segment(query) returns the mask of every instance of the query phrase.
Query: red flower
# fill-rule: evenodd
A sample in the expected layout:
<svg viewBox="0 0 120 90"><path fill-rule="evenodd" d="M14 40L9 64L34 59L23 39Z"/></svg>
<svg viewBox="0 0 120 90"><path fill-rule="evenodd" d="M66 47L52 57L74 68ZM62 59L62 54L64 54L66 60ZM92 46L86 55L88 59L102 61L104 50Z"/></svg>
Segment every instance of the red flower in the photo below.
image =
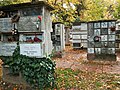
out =
<svg viewBox="0 0 120 90"><path fill-rule="evenodd" d="M41 22L42 18L41 15L40 17L39 15L38 17Z"/></svg>

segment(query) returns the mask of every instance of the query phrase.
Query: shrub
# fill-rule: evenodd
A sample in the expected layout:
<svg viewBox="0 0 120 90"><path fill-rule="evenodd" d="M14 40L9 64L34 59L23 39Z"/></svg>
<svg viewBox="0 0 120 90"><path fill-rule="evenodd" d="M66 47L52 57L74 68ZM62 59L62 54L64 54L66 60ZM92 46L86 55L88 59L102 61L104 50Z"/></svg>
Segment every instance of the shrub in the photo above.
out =
<svg viewBox="0 0 120 90"><path fill-rule="evenodd" d="M33 88L37 88L36 87L40 89L46 88L48 87L52 87L54 86L55 76L54 78L55 68L55 63L53 62L52 61L50 57L40 58L34 58L23 55L20 55L20 50L19 45L15 50L13 54L13 55L10 60L7 60L6 64L9 65L10 70L13 74L20 73L21 73L23 77L29 85L30 84Z"/></svg>

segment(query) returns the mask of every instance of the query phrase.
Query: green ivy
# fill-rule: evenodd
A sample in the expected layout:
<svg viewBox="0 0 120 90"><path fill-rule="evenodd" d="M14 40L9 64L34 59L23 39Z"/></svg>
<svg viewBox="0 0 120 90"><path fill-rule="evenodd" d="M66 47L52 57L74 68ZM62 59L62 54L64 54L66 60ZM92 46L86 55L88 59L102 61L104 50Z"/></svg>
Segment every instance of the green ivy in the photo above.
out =
<svg viewBox="0 0 120 90"><path fill-rule="evenodd" d="M40 58L32 58L24 55L20 55L20 50L19 45L15 50L12 57L8 60L7 61L5 64L9 65L9 66L11 73L15 74L17 73L21 73L23 77L26 81L29 84L34 88L40 88L38 89L42 90L45 88L52 87L54 86L55 76L54 78L55 68L55 63L53 62L52 61L50 57Z"/></svg>

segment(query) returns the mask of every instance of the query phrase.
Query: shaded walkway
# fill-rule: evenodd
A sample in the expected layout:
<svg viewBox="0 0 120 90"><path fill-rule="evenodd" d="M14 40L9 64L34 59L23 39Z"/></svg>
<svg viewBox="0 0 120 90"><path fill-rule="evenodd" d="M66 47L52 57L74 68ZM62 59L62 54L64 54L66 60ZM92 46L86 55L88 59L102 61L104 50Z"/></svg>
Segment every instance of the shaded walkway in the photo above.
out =
<svg viewBox="0 0 120 90"><path fill-rule="evenodd" d="M116 74L120 74L120 53L117 53L117 61L111 61L113 62L108 61L102 62L104 61L97 62L99 61L91 62L93 61L88 61L87 58L87 51L85 50L73 50L72 47L68 46L67 45L65 52L64 50L64 54L62 58L57 58L53 59L56 61L56 67L59 68L72 68L70 69L77 70L75 69L79 70L92 72L90 71L92 71L100 73L104 73L103 72L115 74L116 72Z"/></svg>

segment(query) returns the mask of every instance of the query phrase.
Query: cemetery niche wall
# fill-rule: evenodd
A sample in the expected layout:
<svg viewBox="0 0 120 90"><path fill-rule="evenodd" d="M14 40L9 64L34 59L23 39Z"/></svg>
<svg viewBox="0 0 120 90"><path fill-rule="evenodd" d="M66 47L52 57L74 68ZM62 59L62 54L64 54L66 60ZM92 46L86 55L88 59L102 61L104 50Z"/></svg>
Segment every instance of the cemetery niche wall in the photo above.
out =
<svg viewBox="0 0 120 90"><path fill-rule="evenodd" d="M120 22L119 18L116 22L116 50L119 51L120 49Z"/></svg>
<svg viewBox="0 0 120 90"><path fill-rule="evenodd" d="M92 21L88 22L88 38L87 43L88 41L87 55L87 59L90 60L116 60L116 44L115 46L116 40L116 32L115 34L116 28L115 29L116 25L115 27L116 23L116 20L100 20L98 21Z"/></svg>
<svg viewBox="0 0 120 90"><path fill-rule="evenodd" d="M19 42L20 49L20 53L28 56L41 58L46 56L47 55L51 54L52 50L52 42L51 38L52 26L52 22L51 18L50 11L54 10L53 7L52 7L44 1L39 1L35 2L30 2L18 4L14 4L5 6L0 6L0 11L4 13L3 15L0 15L0 56L12 56L12 54L17 45L17 42Z"/></svg>
<svg viewBox="0 0 120 90"><path fill-rule="evenodd" d="M65 48L65 31L64 24L60 22L55 22L52 24L53 30L52 34L51 32L51 37L53 42L53 46L55 51L63 51Z"/></svg>
<svg viewBox="0 0 120 90"><path fill-rule="evenodd" d="M74 49L79 48L87 48L87 22L74 22L72 26L72 33L71 31L72 37L72 46Z"/></svg>

